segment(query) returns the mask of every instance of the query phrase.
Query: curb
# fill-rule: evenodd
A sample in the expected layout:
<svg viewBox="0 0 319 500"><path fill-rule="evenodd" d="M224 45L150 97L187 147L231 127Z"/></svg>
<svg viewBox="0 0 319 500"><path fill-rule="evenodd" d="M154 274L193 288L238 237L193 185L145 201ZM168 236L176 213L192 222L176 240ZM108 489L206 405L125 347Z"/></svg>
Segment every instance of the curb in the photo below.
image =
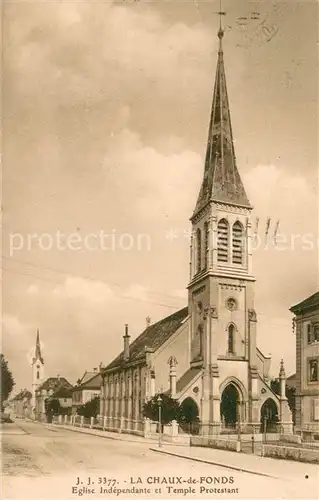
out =
<svg viewBox="0 0 319 500"><path fill-rule="evenodd" d="M159 453L165 454L198 462L214 465L225 468L254 475L262 476L271 478L276 479L281 479L276 476L260 472L254 471L231 465L224 464L220 462L216 462L195 457L193 457L172 452L168 451L161 450L154 448L150 448L150 450Z"/></svg>

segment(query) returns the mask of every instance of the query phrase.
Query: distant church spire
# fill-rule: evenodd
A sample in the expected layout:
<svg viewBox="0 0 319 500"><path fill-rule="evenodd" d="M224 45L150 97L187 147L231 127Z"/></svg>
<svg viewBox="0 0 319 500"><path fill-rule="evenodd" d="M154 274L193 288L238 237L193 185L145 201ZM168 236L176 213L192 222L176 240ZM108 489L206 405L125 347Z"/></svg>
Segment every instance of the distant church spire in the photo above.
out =
<svg viewBox="0 0 319 500"><path fill-rule="evenodd" d="M39 329L37 329L36 344L35 354L34 359L34 363L36 360L40 360L43 364L44 362L41 352L41 349L39 335Z"/></svg>
<svg viewBox="0 0 319 500"><path fill-rule="evenodd" d="M220 23L218 32L219 44L217 67L209 129L204 172L204 176L195 208L194 215L202 209L205 205L211 201L215 201L252 208L250 204L237 168L235 154L233 139L229 104L227 92L222 41L224 36L224 31L222 27L222 17L226 13L219 11Z"/></svg>

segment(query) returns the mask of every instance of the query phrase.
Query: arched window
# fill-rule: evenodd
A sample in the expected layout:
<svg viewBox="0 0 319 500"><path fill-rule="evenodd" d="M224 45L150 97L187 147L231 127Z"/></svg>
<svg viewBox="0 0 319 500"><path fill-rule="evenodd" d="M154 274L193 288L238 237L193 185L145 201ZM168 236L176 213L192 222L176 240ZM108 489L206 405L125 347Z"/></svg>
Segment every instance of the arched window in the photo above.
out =
<svg viewBox="0 0 319 500"><path fill-rule="evenodd" d="M239 264L239 265L243 264L243 248L244 242L243 237L244 233L242 224L238 221L234 223L232 230L232 262L235 264Z"/></svg>
<svg viewBox="0 0 319 500"><path fill-rule="evenodd" d="M233 354L234 354L234 336L235 328L233 324L230 324L228 328L228 353Z"/></svg>
<svg viewBox="0 0 319 500"><path fill-rule="evenodd" d="M196 272L199 272L201 269L201 254L202 250L201 243L201 230L198 228L196 232L196 245L197 251L196 268Z"/></svg>
<svg viewBox="0 0 319 500"><path fill-rule="evenodd" d="M39 371L37 371L37 379L39 379Z"/></svg>
<svg viewBox="0 0 319 500"><path fill-rule="evenodd" d="M208 265L208 259L209 241L209 226L208 222L205 222L204 227L205 235L205 244L204 251L205 249L204 259L205 269L207 269Z"/></svg>
<svg viewBox="0 0 319 500"><path fill-rule="evenodd" d="M217 244L217 258L219 262L227 262L228 260L228 253L229 245L228 230L229 228L228 223L226 219L221 219L218 224L217 231L218 231Z"/></svg>

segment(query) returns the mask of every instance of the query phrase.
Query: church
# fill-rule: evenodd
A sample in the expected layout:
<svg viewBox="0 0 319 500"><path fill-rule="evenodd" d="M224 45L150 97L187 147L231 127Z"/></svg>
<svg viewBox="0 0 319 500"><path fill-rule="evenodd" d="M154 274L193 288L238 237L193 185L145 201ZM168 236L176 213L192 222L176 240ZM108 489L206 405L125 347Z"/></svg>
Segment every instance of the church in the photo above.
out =
<svg viewBox="0 0 319 500"><path fill-rule="evenodd" d="M123 351L108 366L100 368L102 379L100 412L102 416L129 419L136 422L143 418L143 403L159 392L168 392L182 404L199 421L203 433L210 432L211 427L218 433L239 423L248 433L253 425L259 425L265 416L281 425L282 432L292 432L292 416L285 395L285 376L283 360L280 369L280 395L275 394L270 387L269 374L271 359L259 350L256 344L258 319L254 306L255 279L252 272L252 249L251 206L237 167L226 84L223 48L224 31L220 28L218 34L219 42L217 66L203 178L193 213L190 219L192 226L192 236L190 246L190 273L188 287L188 306L156 323L148 326L130 345L128 324L125 328Z"/></svg>

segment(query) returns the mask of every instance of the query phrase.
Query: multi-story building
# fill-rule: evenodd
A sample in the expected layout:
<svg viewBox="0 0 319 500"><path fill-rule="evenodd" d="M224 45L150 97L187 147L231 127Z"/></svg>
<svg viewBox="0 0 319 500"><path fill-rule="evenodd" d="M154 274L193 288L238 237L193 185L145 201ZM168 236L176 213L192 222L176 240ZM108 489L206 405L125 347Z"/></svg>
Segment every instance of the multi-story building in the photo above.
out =
<svg viewBox="0 0 319 500"><path fill-rule="evenodd" d="M310 437L319 436L319 291L289 309L295 315L294 319L296 338L296 431L301 432L305 437Z"/></svg>

